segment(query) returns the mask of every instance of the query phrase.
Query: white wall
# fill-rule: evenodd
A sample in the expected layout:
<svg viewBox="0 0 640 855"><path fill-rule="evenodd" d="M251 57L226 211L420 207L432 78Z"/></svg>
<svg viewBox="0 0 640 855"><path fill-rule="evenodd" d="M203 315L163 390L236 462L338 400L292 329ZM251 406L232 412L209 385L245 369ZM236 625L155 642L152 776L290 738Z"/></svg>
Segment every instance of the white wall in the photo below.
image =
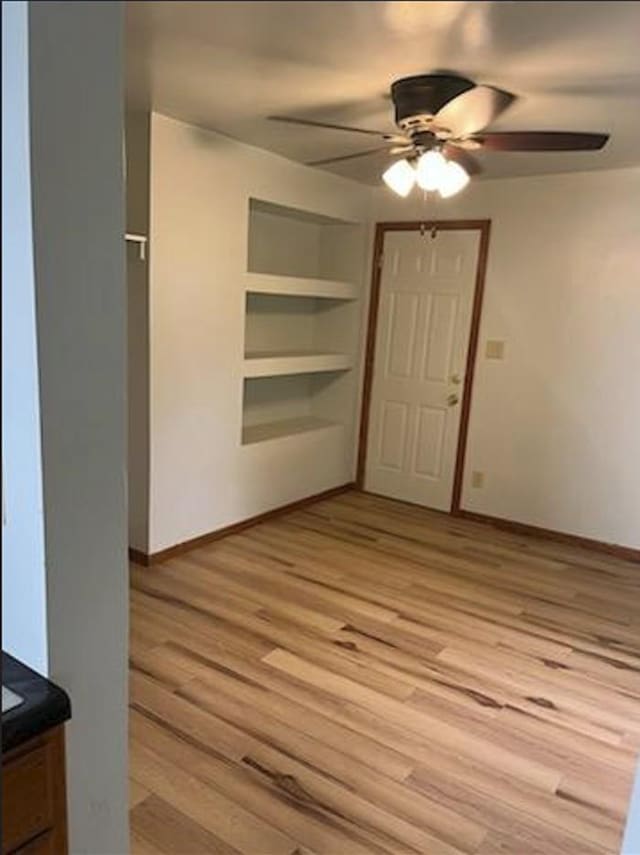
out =
<svg viewBox="0 0 640 855"><path fill-rule="evenodd" d="M355 410L348 430L311 432L285 439L241 447L243 338L244 334L244 275L247 269L249 197L350 221L366 221L370 189L156 114L151 119L151 192L150 271L151 472L150 549L151 553L314 493L345 483L353 478L355 443ZM369 249L362 240L362 259Z"/></svg>
<svg viewBox="0 0 640 855"><path fill-rule="evenodd" d="M32 236L28 72L28 11L26 2L2 3L2 423L3 515L2 542L2 647L43 675L48 669L40 426Z"/></svg>
<svg viewBox="0 0 640 855"><path fill-rule="evenodd" d="M374 220L491 218L492 229L462 504L466 509L622 545L640 547L640 384L636 373L640 362L640 168L515 179L475 181L454 199L423 203L418 196L403 201L385 189L375 190ZM487 339L503 339L506 343L505 361L487 361L482 354ZM485 472L485 487L472 490L469 482L472 469Z"/></svg>
<svg viewBox="0 0 640 855"><path fill-rule="evenodd" d="M29 4L32 127L33 211L44 487L49 673L70 693L73 717L67 730L70 851L74 853L127 853L127 683L128 606L126 552L126 434L125 387L126 321L123 166L123 4L116 2L35 2Z"/></svg>

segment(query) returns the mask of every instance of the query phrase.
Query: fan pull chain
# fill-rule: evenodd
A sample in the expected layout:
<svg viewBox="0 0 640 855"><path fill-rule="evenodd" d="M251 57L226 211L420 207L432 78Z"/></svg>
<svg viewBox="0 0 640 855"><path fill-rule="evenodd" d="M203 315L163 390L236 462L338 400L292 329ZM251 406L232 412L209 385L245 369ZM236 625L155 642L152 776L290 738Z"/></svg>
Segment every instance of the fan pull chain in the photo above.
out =
<svg viewBox="0 0 640 855"><path fill-rule="evenodd" d="M437 234L437 226L433 223L429 231L429 235L432 240L436 238ZM426 225L424 222L420 222L420 236L424 238L426 234Z"/></svg>
<svg viewBox="0 0 640 855"><path fill-rule="evenodd" d="M424 238L426 236L427 226L425 221L424 220L420 222L419 231L420 229L420 236ZM433 222L429 231L430 236L431 240L435 239L437 235L437 226ZM423 202L426 214L427 203L428 201L428 195L427 191L423 191Z"/></svg>

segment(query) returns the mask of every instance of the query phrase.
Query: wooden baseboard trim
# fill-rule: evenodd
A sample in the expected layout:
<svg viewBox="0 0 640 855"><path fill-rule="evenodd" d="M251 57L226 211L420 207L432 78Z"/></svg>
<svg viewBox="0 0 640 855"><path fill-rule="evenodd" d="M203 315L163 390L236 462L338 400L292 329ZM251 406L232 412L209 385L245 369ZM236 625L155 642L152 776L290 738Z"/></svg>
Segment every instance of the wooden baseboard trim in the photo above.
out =
<svg viewBox="0 0 640 855"><path fill-rule="evenodd" d="M208 544L288 512L294 511L315 503L347 492L355 488L355 482L349 482L345 484L284 505L214 531L183 542L155 553L147 554L135 549L129 549L129 556L131 561L142 566L150 566Z"/></svg>
<svg viewBox="0 0 640 855"><path fill-rule="evenodd" d="M149 561L150 556L142 551L129 547L128 553L130 561L143 566L148 566L150 562Z"/></svg>
<svg viewBox="0 0 640 855"><path fill-rule="evenodd" d="M480 513L459 509L454 516L492 526L496 528L520 534L531 535L549 540L568 543L575 546L579 546L627 560L640 563L640 549L605 542L581 536L549 529Z"/></svg>

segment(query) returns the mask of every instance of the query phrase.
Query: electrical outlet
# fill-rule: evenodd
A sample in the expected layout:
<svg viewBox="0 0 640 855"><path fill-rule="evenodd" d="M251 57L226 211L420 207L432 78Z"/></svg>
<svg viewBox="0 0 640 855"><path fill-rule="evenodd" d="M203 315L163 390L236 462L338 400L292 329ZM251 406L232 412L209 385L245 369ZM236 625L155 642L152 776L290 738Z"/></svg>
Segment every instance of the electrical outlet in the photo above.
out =
<svg viewBox="0 0 640 855"><path fill-rule="evenodd" d="M474 488L482 488L484 485L484 472L480 471L473 471L471 475L471 486Z"/></svg>
<svg viewBox="0 0 640 855"><path fill-rule="evenodd" d="M501 360L504 359L505 342L501 340L487 340L486 345L485 354L487 359Z"/></svg>

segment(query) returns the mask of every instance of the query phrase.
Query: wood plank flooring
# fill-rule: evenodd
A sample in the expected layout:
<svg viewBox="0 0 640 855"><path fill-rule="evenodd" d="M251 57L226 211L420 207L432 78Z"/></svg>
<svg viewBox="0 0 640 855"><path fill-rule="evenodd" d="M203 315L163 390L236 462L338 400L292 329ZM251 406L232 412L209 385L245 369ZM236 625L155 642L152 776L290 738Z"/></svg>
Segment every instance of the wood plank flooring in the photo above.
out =
<svg viewBox="0 0 640 855"><path fill-rule="evenodd" d="M565 545L507 533L354 491L283 516L151 568L132 567L131 622L131 825L133 853L220 853L224 855L370 855L376 853L511 855L600 855L618 853L640 740L640 566Z"/></svg>

